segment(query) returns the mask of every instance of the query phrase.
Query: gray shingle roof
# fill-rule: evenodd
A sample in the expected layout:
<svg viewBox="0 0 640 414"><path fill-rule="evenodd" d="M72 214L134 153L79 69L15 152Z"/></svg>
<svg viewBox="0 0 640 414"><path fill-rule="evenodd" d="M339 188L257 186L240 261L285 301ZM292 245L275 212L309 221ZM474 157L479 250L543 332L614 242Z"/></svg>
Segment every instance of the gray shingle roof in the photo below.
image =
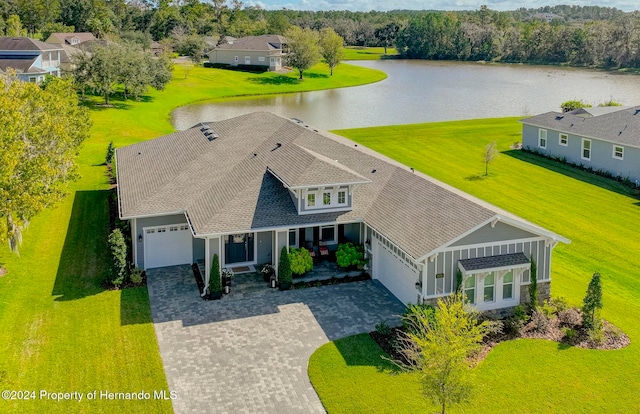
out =
<svg viewBox="0 0 640 414"><path fill-rule="evenodd" d="M74 37L78 39L79 43L92 40L96 40L96 37L90 32L79 32L77 33L52 33L45 41L46 43L55 44L64 44L71 45L71 42Z"/></svg>
<svg viewBox="0 0 640 414"><path fill-rule="evenodd" d="M0 69L6 72L9 68L13 69L18 73L31 73L35 74L42 73L47 73L43 69L33 66L38 57L25 57L18 59L4 59L0 58Z"/></svg>
<svg viewBox="0 0 640 414"><path fill-rule="evenodd" d="M125 218L183 212L187 214L196 234L202 235L245 231L284 226L295 227L319 223L365 221L417 259L499 215L524 221L422 174L412 172L402 165L344 138L316 132L300 124L270 113L252 113L223 121L205 124L213 129L219 137L210 141L203 133L200 126L137 144L117 149L117 165L121 217ZM306 177L305 172L336 174L342 180L344 176L371 181L356 186L352 211L299 215L284 185L267 170L274 166L283 175L289 174L295 179Z"/></svg>
<svg viewBox="0 0 640 414"><path fill-rule="evenodd" d="M569 113L550 112L521 120L522 124L532 125L586 137L598 139L635 147L640 147L640 106L635 107L628 107L624 109L595 116L587 117Z"/></svg>
<svg viewBox="0 0 640 414"><path fill-rule="evenodd" d="M57 50L61 50L60 46L56 45L48 44L38 40L25 37L0 37L0 51L36 51Z"/></svg>
<svg viewBox="0 0 640 414"><path fill-rule="evenodd" d="M525 265L531 263L524 253L514 253L512 254L508 254L468 259L459 260L459 263L465 271L469 271L490 269L506 267L513 268L514 266Z"/></svg>
<svg viewBox="0 0 640 414"><path fill-rule="evenodd" d="M282 45L286 43L286 39L282 36L276 35L263 35L259 36L249 36L236 39L230 41L219 45L214 49L219 50L248 50L267 51L280 50L282 49Z"/></svg>

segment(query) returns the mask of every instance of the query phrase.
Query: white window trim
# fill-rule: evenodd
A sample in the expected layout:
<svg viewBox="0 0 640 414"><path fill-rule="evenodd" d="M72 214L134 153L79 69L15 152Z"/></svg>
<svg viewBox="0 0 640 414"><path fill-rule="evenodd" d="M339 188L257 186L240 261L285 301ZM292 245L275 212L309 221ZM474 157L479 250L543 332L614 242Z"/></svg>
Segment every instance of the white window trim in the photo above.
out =
<svg viewBox="0 0 640 414"><path fill-rule="evenodd" d="M590 139L582 138L581 147L581 159L589 161L591 160L592 142ZM589 143L589 147L588 149L589 153L589 157L585 157L584 155L585 151L585 143L587 142Z"/></svg>
<svg viewBox="0 0 640 414"><path fill-rule="evenodd" d="M306 210L316 210L340 208L348 207L349 197L349 188L346 187L334 186L325 188L321 187L310 191L308 190L304 192L304 205ZM345 192L345 203L338 203L338 193L343 191ZM315 195L315 205L309 206L308 197L311 193ZM324 204L324 193L330 193L330 204Z"/></svg>
<svg viewBox="0 0 640 414"><path fill-rule="evenodd" d="M486 271L468 274L463 280L463 283L471 277L475 276L474 293L474 303L470 304L477 310L482 311L497 309L514 306L518 304L520 300L519 288L523 283L521 284L523 269L513 268L504 270L500 270ZM494 274L493 293L493 301L487 302L484 301L484 283L485 277L492 273ZM512 292L512 297L509 299L503 299L503 278L509 271L513 271ZM463 288L463 291L470 290L473 288Z"/></svg>
<svg viewBox="0 0 640 414"><path fill-rule="evenodd" d="M559 145L562 146L568 146L568 134L559 133ZM563 136L565 141L563 144Z"/></svg>
<svg viewBox="0 0 640 414"><path fill-rule="evenodd" d="M538 147L544 149L546 149L547 145L547 136L548 138L547 130L545 129L539 129L538 143ZM544 145L542 145L542 141L544 140ZM544 138L543 136L544 134Z"/></svg>
<svg viewBox="0 0 640 414"><path fill-rule="evenodd" d="M623 160L624 158L624 147L620 145L616 145L614 144L612 148L612 157L615 159L619 160ZM620 152L621 155L619 156L616 155L617 152ZM616 147L620 149L620 151L616 151Z"/></svg>
<svg viewBox="0 0 640 414"><path fill-rule="evenodd" d="M327 225L323 226L320 226L319 231L319 239L324 242L328 245L333 245L338 244L338 232L337 225ZM325 228L333 228L334 230L334 240L323 240L322 237L322 230Z"/></svg>

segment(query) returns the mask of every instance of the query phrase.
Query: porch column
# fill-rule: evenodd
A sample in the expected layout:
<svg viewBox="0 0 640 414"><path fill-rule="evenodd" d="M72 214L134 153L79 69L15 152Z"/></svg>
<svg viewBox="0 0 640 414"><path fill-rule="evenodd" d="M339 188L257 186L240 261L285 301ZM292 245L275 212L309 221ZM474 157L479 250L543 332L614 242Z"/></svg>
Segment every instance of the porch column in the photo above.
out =
<svg viewBox="0 0 640 414"><path fill-rule="evenodd" d="M210 244L210 239L207 237L205 240L205 274L203 279L205 285L202 294L203 297L205 295L208 289L209 280L210 276L211 265Z"/></svg>

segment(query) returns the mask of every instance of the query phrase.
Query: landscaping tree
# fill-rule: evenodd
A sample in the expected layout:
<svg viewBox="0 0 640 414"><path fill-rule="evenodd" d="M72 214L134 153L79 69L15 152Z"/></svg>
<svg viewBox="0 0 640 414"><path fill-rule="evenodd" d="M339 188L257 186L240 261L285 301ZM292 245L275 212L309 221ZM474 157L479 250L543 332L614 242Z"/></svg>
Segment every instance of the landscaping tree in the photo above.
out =
<svg viewBox="0 0 640 414"><path fill-rule="evenodd" d="M484 154L485 172L485 176L488 176L488 165L498 156L499 152L497 149L497 145L496 141L491 142L485 146Z"/></svg>
<svg viewBox="0 0 640 414"><path fill-rule="evenodd" d="M340 36L331 28L323 28L320 33L320 38L321 54L324 62L330 69L330 75L333 76L333 70L344 58L344 39Z"/></svg>
<svg viewBox="0 0 640 414"><path fill-rule="evenodd" d="M299 71L299 80L303 80L303 72L318 63L322 57L319 43L320 39L318 32L312 30L308 28L302 29L296 26L294 26L285 33L288 43L288 47L286 59L288 65Z"/></svg>
<svg viewBox="0 0 640 414"><path fill-rule="evenodd" d="M407 367L411 369L417 366L420 370L424 396L440 406L443 414L448 406L466 401L470 396L473 388L470 378L470 357L480 349L483 338L492 328L488 321L479 322L477 313L466 309L462 295L456 294L444 299L439 299L435 315L427 311L413 313L409 316L404 316L405 322L411 325L405 332L405 338L400 341L400 350L410 363Z"/></svg>
<svg viewBox="0 0 640 414"><path fill-rule="evenodd" d="M219 258L217 254L214 254L211 265L210 273L208 290L210 295L220 295L222 291L222 287Z"/></svg>
<svg viewBox="0 0 640 414"><path fill-rule="evenodd" d="M78 105L78 98L69 81L58 78L52 79L43 89L32 83L18 81L14 74L10 73L0 77L0 234L6 234L12 251L17 252L22 239L22 229L34 215L62 199L67 191L67 184L78 177L76 161L79 146L88 135L91 123L87 109Z"/></svg>
<svg viewBox="0 0 640 414"><path fill-rule="evenodd" d="M289 255L285 246L283 246L281 250L280 255L278 266L278 279L280 284L287 284L291 283L292 277L292 273L289 259Z"/></svg>
<svg viewBox="0 0 640 414"><path fill-rule="evenodd" d="M599 316L599 311L603 308L602 299L602 287L600 273L594 273L588 286L587 292L583 300L582 315L582 326L590 332L594 332L600 330L602 327L602 323Z"/></svg>
<svg viewBox="0 0 640 414"><path fill-rule="evenodd" d="M108 243L110 248L111 254L110 282L115 286L119 286L124 283L127 273L127 246L123 235L119 228L115 228L108 238Z"/></svg>
<svg viewBox="0 0 640 414"><path fill-rule="evenodd" d="M115 148L113 142L114 141L110 141L108 145L106 154L105 159L105 164L107 165L111 165L115 156Z"/></svg>
<svg viewBox="0 0 640 414"><path fill-rule="evenodd" d="M535 260L531 257L530 274L530 280L529 291L530 301L529 305L532 310L536 308L538 304L538 298L537 275L537 268Z"/></svg>

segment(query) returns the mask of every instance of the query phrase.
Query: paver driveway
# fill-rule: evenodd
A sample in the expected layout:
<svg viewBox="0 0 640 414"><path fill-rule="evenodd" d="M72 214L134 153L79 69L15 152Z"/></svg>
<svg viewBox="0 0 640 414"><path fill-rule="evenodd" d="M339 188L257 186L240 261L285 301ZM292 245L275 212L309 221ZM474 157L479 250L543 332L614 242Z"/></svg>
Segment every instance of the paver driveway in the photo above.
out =
<svg viewBox="0 0 640 414"><path fill-rule="evenodd" d="M404 306L377 282L369 281L282 292L269 288L250 297L228 298L218 301L203 301L198 298L197 288L189 266L185 265L147 271L149 292L154 324L169 386L179 396L173 402L174 412L179 413L319 413L325 411L309 380L307 372L309 357L322 344L341 337L373 330L377 323L385 321L391 325L399 323L399 316Z"/></svg>

